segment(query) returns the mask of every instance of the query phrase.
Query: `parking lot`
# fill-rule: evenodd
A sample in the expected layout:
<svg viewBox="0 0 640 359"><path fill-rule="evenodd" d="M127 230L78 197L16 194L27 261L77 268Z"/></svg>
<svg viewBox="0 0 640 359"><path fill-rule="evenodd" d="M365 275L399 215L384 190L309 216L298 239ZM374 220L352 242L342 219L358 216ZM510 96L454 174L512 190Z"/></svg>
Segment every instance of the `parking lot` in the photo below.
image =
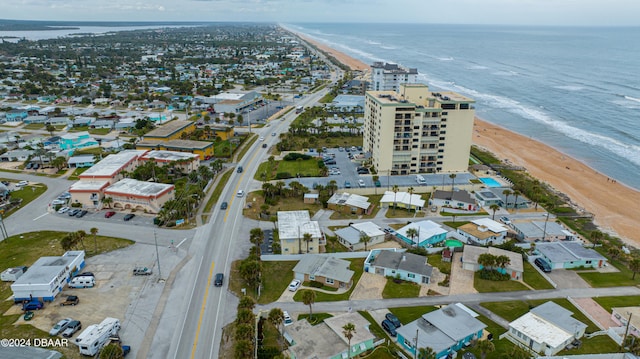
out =
<svg viewBox="0 0 640 359"><path fill-rule="evenodd" d="M72 209L64 213L53 212L53 215L78 221L87 220L98 222L124 222L124 218L126 215L131 213L130 211L122 212L112 209L105 209L98 211L89 210L83 217L79 218L76 216L70 216L69 213ZM132 213L136 215L125 223L127 223L134 225L154 226L153 221L154 216L149 215L142 213ZM116 213L109 218L105 218L105 214L110 211L114 211Z"/></svg>

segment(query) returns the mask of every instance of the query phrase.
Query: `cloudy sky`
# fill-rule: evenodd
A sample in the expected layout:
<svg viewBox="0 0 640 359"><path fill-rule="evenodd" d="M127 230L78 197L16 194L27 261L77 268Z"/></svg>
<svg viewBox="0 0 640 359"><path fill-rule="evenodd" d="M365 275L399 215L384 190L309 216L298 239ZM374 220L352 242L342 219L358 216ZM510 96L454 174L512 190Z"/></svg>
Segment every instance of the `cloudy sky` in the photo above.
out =
<svg viewBox="0 0 640 359"><path fill-rule="evenodd" d="M310 22L390 22L473 24L583 25L640 25L640 0L397 0L0 0L0 18L30 20L57 20L150 21L245 21Z"/></svg>

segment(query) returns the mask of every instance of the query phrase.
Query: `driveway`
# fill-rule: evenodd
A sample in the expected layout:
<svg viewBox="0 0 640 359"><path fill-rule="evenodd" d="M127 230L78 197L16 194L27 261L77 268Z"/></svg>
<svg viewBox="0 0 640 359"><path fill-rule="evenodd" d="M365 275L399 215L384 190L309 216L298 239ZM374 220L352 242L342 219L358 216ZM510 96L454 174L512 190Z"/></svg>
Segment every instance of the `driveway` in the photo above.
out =
<svg viewBox="0 0 640 359"><path fill-rule="evenodd" d="M350 296L350 300L365 299L382 299L382 291L383 291L387 281L385 277L378 275L372 273L364 272Z"/></svg>
<svg viewBox="0 0 640 359"><path fill-rule="evenodd" d="M578 309L584 313L601 329L605 330L611 327L619 327L611 318L611 313L608 312L601 306L591 298L572 298Z"/></svg>
<svg viewBox="0 0 640 359"><path fill-rule="evenodd" d="M474 271L464 270L462 267L462 253L454 253L452 261L450 281L450 286L449 295L458 294L478 293L474 287Z"/></svg>
<svg viewBox="0 0 640 359"><path fill-rule="evenodd" d="M590 286L574 271L562 269L555 269L550 272L545 274L550 278L557 284L557 289L574 288L590 288Z"/></svg>

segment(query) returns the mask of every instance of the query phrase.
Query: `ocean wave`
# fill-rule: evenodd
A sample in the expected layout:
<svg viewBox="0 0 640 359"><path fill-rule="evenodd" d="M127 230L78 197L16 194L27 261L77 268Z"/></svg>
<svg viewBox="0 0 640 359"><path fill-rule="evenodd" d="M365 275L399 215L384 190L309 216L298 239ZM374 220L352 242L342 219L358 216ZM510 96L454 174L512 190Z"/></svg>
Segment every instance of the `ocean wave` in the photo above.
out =
<svg viewBox="0 0 640 359"><path fill-rule="evenodd" d="M452 61L455 59L452 57L434 57L437 59L441 61Z"/></svg>
<svg viewBox="0 0 640 359"><path fill-rule="evenodd" d="M584 87L579 85L560 85L558 86L553 86L554 88L563 90L572 91L579 91L584 89Z"/></svg>
<svg viewBox="0 0 640 359"><path fill-rule="evenodd" d="M467 66L466 69L473 70L484 70L489 68L487 66L479 65L469 65L471 66Z"/></svg>
<svg viewBox="0 0 640 359"><path fill-rule="evenodd" d="M370 40L369 40L364 41L368 44L375 45L381 45L381 43L376 41Z"/></svg>
<svg viewBox="0 0 640 359"><path fill-rule="evenodd" d="M497 71L492 73L492 75L499 76L518 76L519 74L518 72L510 70L506 71Z"/></svg>
<svg viewBox="0 0 640 359"><path fill-rule="evenodd" d="M391 46L381 45L380 47L387 50L394 50L397 48L393 46Z"/></svg>
<svg viewBox="0 0 640 359"><path fill-rule="evenodd" d="M640 99L639 98L635 98L630 96L626 96L626 94L624 97L625 99L633 101L638 102L640 103Z"/></svg>

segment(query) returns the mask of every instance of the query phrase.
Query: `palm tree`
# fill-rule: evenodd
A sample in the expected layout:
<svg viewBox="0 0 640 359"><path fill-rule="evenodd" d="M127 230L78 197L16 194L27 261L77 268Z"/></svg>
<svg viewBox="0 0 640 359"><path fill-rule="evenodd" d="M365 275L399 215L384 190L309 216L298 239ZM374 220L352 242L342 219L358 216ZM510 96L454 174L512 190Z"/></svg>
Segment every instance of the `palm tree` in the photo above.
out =
<svg viewBox="0 0 640 359"><path fill-rule="evenodd" d="M604 234L600 231L599 230L595 230L591 233L590 238L591 242L592 241L594 249L597 244L600 244L600 241L604 238Z"/></svg>
<svg viewBox="0 0 640 359"><path fill-rule="evenodd" d="M477 342L476 347L480 352L481 358L481 359L485 359L487 354L492 352L495 351L495 347L493 343L491 341L487 340L482 340Z"/></svg>
<svg viewBox="0 0 640 359"><path fill-rule="evenodd" d="M518 204L517 202L518 198L521 194L522 193L518 190L514 190L513 193L513 194L515 197L514 206L517 213L518 206Z"/></svg>
<svg viewBox="0 0 640 359"><path fill-rule="evenodd" d="M633 273L632 281L633 279L634 281L636 274L636 273L640 272L640 258L636 258L638 257L634 258L629 262L629 268Z"/></svg>
<svg viewBox="0 0 640 359"><path fill-rule="evenodd" d="M309 243L313 241L313 239L312 234L308 233L304 233L303 235L303 239L306 243L306 253L309 253Z"/></svg>
<svg viewBox="0 0 640 359"><path fill-rule="evenodd" d="M492 255L488 253L483 253L478 256L477 263L483 267L483 269L490 269L496 266L496 260L497 260L496 256Z"/></svg>
<svg viewBox="0 0 640 359"><path fill-rule="evenodd" d="M95 252L97 255L98 250L97 249L97 241L96 236L99 230L95 227L93 227L90 229L90 233L93 235L94 241Z"/></svg>
<svg viewBox="0 0 640 359"><path fill-rule="evenodd" d="M83 250L87 251L86 250L84 243L84 239L86 238L87 234L84 230L80 230L76 232L77 240L81 243Z"/></svg>
<svg viewBox="0 0 640 359"><path fill-rule="evenodd" d="M451 188L452 198L453 196L454 189L455 179L457 176L455 173L451 173L448 177L452 179L452 190Z"/></svg>
<svg viewBox="0 0 640 359"><path fill-rule="evenodd" d="M366 252L367 250L367 244L370 242L371 238L363 231L361 231L360 234L360 238L359 242L362 243L364 243L364 248Z"/></svg>
<svg viewBox="0 0 640 359"><path fill-rule="evenodd" d="M348 358L351 358L350 354L351 350L350 342L356 332L356 328L354 324L349 322L345 324L342 328L344 337L348 340L348 348L347 355L348 353Z"/></svg>
<svg viewBox="0 0 640 359"><path fill-rule="evenodd" d="M394 208L393 213L395 216L396 205L397 207L397 203L396 196L397 198L397 193L399 190L399 189L398 185L394 185L392 188L392 190L394 193Z"/></svg>
<svg viewBox="0 0 640 359"><path fill-rule="evenodd" d="M493 221L495 218L495 214L498 209L500 209L500 206L494 203L490 205L489 209L492 210L493 214L492 219Z"/></svg>
<svg viewBox="0 0 640 359"><path fill-rule="evenodd" d="M250 232L250 242L252 243L257 247L261 246L260 245L264 240L264 232L259 228L252 228Z"/></svg>
<svg viewBox="0 0 640 359"><path fill-rule="evenodd" d="M312 318L312 305L314 304L316 295L315 291L309 290L304 290L302 293L302 300L305 305L309 305L310 311L309 319L311 322Z"/></svg>
<svg viewBox="0 0 640 359"><path fill-rule="evenodd" d="M283 311L279 308L275 308L271 309L268 315L268 320L277 328L280 335L282 337L282 333L281 326L284 320L284 315ZM280 346L281 342L280 338L279 337L278 342Z"/></svg>
<svg viewBox="0 0 640 359"><path fill-rule="evenodd" d="M416 248L418 245L417 241L413 239L419 235L419 234L418 230L415 228L408 228L405 234L411 238L412 243L415 242Z"/></svg>
<svg viewBox="0 0 640 359"><path fill-rule="evenodd" d="M111 197L105 197L102 199L102 203L108 207L110 209L113 202L113 198Z"/></svg>
<svg viewBox="0 0 640 359"><path fill-rule="evenodd" d="M508 197L513 193L508 189L504 189L506 190L503 190L502 194L505 195L505 209L508 209Z"/></svg>
<svg viewBox="0 0 640 359"><path fill-rule="evenodd" d="M419 348L418 351L418 358L421 359L434 359L438 358L436 357L437 353L431 348L429 347L425 347L423 348Z"/></svg>
<svg viewBox="0 0 640 359"><path fill-rule="evenodd" d="M413 191L414 193L414 189L413 187L409 187L408 190L409 195L410 193L409 200L409 214L410 212L411 206L411 202ZM417 209L416 207L416 211L417 213Z"/></svg>

